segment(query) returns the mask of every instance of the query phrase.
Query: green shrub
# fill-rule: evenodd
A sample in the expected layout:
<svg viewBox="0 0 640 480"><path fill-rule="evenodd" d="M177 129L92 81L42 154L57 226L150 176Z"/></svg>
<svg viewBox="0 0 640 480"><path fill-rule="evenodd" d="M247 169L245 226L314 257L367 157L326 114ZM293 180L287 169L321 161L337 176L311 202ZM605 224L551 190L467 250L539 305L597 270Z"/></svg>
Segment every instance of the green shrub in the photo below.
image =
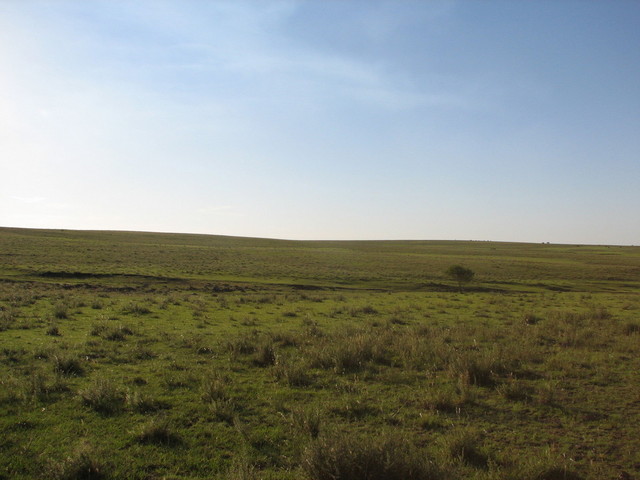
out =
<svg viewBox="0 0 640 480"><path fill-rule="evenodd" d="M462 285L471 282L475 276L475 272L470 269L460 265L452 265L446 270L445 274L450 278L456 281L458 284L458 286L461 293L463 290Z"/></svg>

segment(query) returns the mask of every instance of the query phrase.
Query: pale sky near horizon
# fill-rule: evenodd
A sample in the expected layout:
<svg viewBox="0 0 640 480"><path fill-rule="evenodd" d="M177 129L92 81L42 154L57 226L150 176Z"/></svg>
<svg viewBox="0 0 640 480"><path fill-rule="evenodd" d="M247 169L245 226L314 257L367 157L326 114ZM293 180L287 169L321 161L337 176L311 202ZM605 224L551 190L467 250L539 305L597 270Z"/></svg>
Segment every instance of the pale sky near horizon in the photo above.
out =
<svg viewBox="0 0 640 480"><path fill-rule="evenodd" d="M136 230L201 233L295 239L448 239L600 244L640 244L640 1L336 1L74 1L0 0L0 226L47 228Z"/></svg>

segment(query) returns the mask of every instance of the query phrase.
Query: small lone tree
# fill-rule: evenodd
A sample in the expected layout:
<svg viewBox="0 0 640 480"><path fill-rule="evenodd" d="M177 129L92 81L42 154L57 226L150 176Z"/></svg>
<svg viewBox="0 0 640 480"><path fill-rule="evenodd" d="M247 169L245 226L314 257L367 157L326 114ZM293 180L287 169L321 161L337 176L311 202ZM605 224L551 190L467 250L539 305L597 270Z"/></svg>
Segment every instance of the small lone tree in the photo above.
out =
<svg viewBox="0 0 640 480"><path fill-rule="evenodd" d="M475 276L475 272L470 269L460 265L452 265L447 269L446 274L458 283L459 288L461 293L463 290L462 285L471 282Z"/></svg>

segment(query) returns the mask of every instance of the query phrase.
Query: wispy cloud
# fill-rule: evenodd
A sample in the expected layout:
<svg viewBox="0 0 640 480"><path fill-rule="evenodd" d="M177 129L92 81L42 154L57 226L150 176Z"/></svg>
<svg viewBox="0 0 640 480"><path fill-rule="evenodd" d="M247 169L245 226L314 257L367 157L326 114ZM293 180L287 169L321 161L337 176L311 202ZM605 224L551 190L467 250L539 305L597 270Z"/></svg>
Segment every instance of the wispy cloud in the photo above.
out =
<svg viewBox="0 0 640 480"><path fill-rule="evenodd" d="M287 23L304 4L297 2L252 2L212 3L196 10L188 3L163 3L160 9L120 4L137 23L137 27L151 38L160 39L155 43L147 42L145 58L154 59L150 62L136 62L128 66L131 70L148 71L139 78L156 77L145 88L165 84L164 88L171 88L171 77L157 72L171 71L183 85L191 85L194 95L201 95L204 90L210 98L225 102L233 99L262 97L272 99L294 95L305 98L305 103L325 103L332 98L339 102L350 101L379 108L406 109L425 105L456 108L468 104L463 91L407 80L408 72L398 71L396 66L386 64L383 58L365 60L344 52L319 49L299 41L285 30ZM362 35L385 35L401 27L402 16L386 9L369 14L360 27ZM429 10L435 19L450 11L450 2L441 2ZM129 78L135 80L136 75L130 73Z"/></svg>
<svg viewBox="0 0 640 480"><path fill-rule="evenodd" d="M26 197L14 196L10 196L10 198L19 202L27 204L36 204L44 202L47 199L44 197Z"/></svg>

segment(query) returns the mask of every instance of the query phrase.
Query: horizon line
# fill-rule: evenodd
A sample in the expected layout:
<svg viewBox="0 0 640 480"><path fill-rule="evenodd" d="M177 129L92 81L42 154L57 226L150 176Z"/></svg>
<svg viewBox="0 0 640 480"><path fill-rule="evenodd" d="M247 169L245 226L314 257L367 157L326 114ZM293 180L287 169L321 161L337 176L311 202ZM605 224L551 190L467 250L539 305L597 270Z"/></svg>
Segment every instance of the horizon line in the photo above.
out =
<svg viewBox="0 0 640 480"><path fill-rule="evenodd" d="M221 237L245 239L263 240L287 242L304 242L308 243L317 242L337 242L352 243L359 242L384 243L395 242L399 243L406 242L448 242L471 243L490 243L513 244L539 245L605 247L638 247L638 245L624 244L583 243L575 242L545 242L502 240L462 239L418 239L414 238L392 239L299 239L268 237L235 235L211 233L185 232L175 231L134 230L120 229L89 229L67 228L24 227L6 226L0 225L0 229L13 230L23 230L69 232L114 233L152 234L165 235L181 235L198 236Z"/></svg>

